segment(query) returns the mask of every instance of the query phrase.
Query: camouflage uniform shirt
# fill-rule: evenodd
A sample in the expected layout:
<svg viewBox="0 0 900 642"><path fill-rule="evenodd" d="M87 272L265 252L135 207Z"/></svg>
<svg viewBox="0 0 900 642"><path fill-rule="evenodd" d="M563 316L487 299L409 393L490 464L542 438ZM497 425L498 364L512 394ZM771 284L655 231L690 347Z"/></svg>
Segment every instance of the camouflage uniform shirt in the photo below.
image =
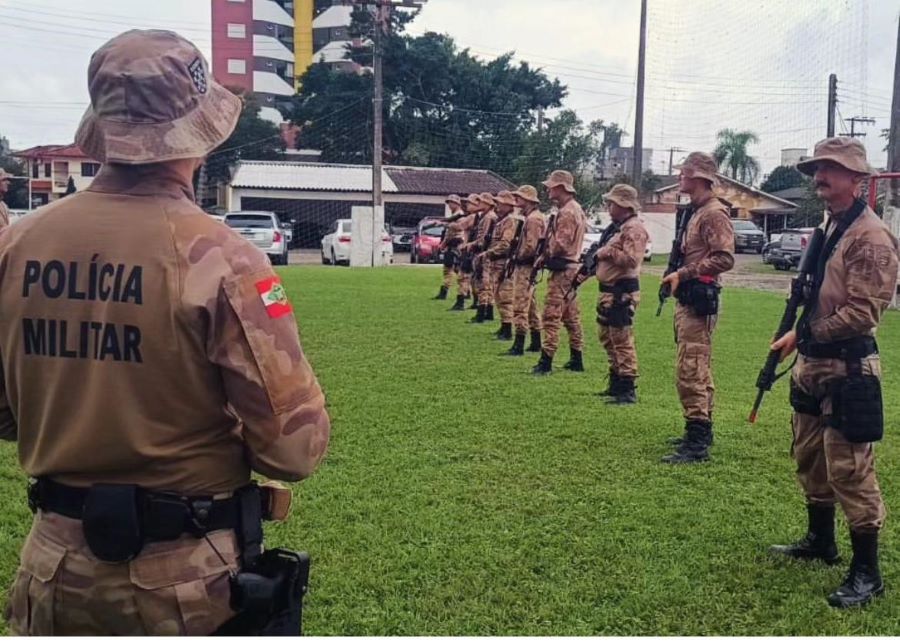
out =
<svg viewBox="0 0 900 642"><path fill-rule="evenodd" d="M684 257L684 265L678 272L682 282L703 276L718 279L720 274L733 269L735 246L733 225L730 218L728 204L717 197L712 197L696 206L687 228L683 245Z"/></svg>
<svg viewBox="0 0 900 642"><path fill-rule="evenodd" d="M295 480L309 475L325 452L330 430L323 394L301 348L295 318L283 290L265 255L193 204L191 185L160 168L125 168L108 165L88 190L49 205L0 233L0 376L0 438L18 440L20 462L29 476L49 476L65 484L126 483L187 494L227 493L249 482L251 469L276 479Z"/></svg>

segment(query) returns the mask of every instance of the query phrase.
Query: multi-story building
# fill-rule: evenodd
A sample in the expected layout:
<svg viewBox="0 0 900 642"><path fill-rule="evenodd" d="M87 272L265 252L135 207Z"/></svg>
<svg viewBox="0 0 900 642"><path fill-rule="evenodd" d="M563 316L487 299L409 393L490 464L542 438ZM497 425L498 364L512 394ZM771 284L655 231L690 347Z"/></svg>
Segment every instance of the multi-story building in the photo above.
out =
<svg viewBox="0 0 900 642"><path fill-rule="evenodd" d="M345 49L350 40L348 32L352 7L339 0L212 0L212 71L216 80L227 87L238 88L256 94L263 106L262 116L278 124L283 120L278 109L279 103L286 102L297 91L298 79L312 63L323 61L349 71L357 70L358 66L344 58Z"/></svg>
<svg viewBox="0 0 900 642"><path fill-rule="evenodd" d="M65 195L69 187L70 181L77 191L82 191L89 186L100 169L101 164L85 155L77 145L47 145L30 148L13 154L26 162L26 174L30 180L31 208L35 208L56 200Z"/></svg>

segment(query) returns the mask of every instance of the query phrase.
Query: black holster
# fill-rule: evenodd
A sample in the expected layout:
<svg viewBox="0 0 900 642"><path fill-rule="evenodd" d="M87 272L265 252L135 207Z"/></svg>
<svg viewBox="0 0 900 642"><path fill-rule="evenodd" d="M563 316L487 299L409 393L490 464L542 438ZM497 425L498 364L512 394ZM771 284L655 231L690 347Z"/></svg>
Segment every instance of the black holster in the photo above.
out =
<svg viewBox="0 0 900 642"><path fill-rule="evenodd" d="M713 316L718 314L719 308L719 298L721 287L715 282L707 283L694 278L680 284L675 296L681 304L691 307L696 316Z"/></svg>
<svg viewBox="0 0 900 642"><path fill-rule="evenodd" d="M792 379L790 382L790 404L796 413L818 417L821 416L821 403L819 399L804 392Z"/></svg>
<svg viewBox="0 0 900 642"><path fill-rule="evenodd" d="M555 272L564 271L568 269L572 264L569 260L564 257L554 257L546 259L544 266L548 270Z"/></svg>
<svg viewBox="0 0 900 642"><path fill-rule="evenodd" d="M867 443L879 441L883 438L884 424L882 392L880 380L874 375L863 374L860 359L847 360L847 376L833 382L831 386L832 410L830 425L841 433L849 443Z"/></svg>
<svg viewBox="0 0 900 642"><path fill-rule="evenodd" d="M443 266L449 268L453 268L456 263L457 259L457 254L453 249L449 249L444 253L443 260Z"/></svg>
<svg viewBox="0 0 900 642"><path fill-rule="evenodd" d="M613 305L608 306L597 305L597 320L600 325L616 328L633 326L635 311L630 301L624 301L624 295L639 292L640 284L638 279L629 278L616 281L613 285L607 285L600 283L600 293L610 293L614 295Z"/></svg>
<svg viewBox="0 0 900 642"><path fill-rule="evenodd" d="M474 270L474 262L472 257L470 253L468 253L460 260L460 270L465 274L472 274Z"/></svg>

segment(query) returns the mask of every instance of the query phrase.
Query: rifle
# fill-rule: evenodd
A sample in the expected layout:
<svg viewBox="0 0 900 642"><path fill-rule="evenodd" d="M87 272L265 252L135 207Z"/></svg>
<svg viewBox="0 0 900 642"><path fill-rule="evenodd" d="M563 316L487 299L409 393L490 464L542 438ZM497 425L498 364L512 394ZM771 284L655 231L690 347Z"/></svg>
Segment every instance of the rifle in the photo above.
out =
<svg viewBox="0 0 900 642"><path fill-rule="evenodd" d="M680 206L677 211L676 233L673 242L666 271L664 273L663 278L679 270L682 266L684 259L683 244L689 222L694 213L693 206L689 205L687 206ZM662 310L665 304L666 300L672 296L672 290L670 284L661 284L659 291L659 305L656 314L657 317L661 316Z"/></svg>
<svg viewBox="0 0 900 642"><path fill-rule="evenodd" d="M568 299L572 294L576 293L581 284L596 272L598 260L596 256L597 252L610 242L615 235L620 231L621 225L612 221L609 226L605 229L599 240L590 246L583 256L582 266L573 278L572 282L563 299Z"/></svg>
<svg viewBox="0 0 900 642"><path fill-rule="evenodd" d="M825 240L825 235L823 229L819 228L814 232L801 262L798 275L792 280L790 294L782 317L775 335L775 341L780 339L795 327L799 306L807 307L814 289L817 267ZM771 391L775 382L789 372L790 368L779 374L775 374L780 358L780 350L770 350L769 354L756 382L758 393L749 417L749 423L755 423L765 393Z"/></svg>
<svg viewBox="0 0 900 642"><path fill-rule="evenodd" d="M525 219L518 221L515 234L511 242L509 250L505 258L507 262L500 276L499 283L502 283L512 276L515 266L513 258L518 252L524 236L523 232L525 223Z"/></svg>
<svg viewBox="0 0 900 642"><path fill-rule="evenodd" d="M466 239L466 244L470 244L474 242L483 213L476 213L474 223L469 229ZM460 267L464 273L469 274L469 270L471 269L470 260L471 250L466 249L460 252ZM469 267L464 267L465 265L469 265Z"/></svg>
<svg viewBox="0 0 900 642"><path fill-rule="evenodd" d="M536 286L540 274L543 268L537 266L538 261L543 258L547 251L549 245L549 241L554 235L558 213L550 216L550 219L545 234L538 242L535 253L535 261L529 279L530 284L532 287Z"/></svg>

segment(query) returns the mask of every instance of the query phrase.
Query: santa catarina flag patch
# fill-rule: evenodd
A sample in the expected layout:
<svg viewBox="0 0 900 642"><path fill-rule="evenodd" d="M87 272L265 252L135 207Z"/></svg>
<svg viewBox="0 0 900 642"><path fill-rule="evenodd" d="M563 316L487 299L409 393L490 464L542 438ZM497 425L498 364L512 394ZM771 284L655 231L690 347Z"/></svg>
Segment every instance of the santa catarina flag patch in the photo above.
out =
<svg viewBox="0 0 900 642"><path fill-rule="evenodd" d="M279 277L274 276L255 283L256 290L259 294L266 309L268 316L272 318L278 318L283 316L292 312L292 309L283 286Z"/></svg>

